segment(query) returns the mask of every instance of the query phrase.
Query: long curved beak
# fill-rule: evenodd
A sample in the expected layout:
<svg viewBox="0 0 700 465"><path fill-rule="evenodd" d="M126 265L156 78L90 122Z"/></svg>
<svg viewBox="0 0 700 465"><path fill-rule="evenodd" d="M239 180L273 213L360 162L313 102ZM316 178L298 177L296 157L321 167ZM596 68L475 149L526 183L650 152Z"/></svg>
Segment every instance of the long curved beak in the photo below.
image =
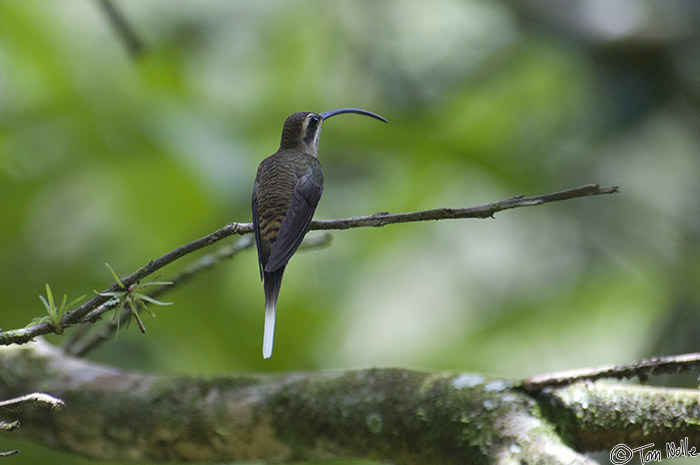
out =
<svg viewBox="0 0 700 465"><path fill-rule="evenodd" d="M322 121L335 115L346 113L354 113L369 116L384 122L387 123L387 120L381 116L371 112L362 109L352 108L343 108L339 109L336 109L321 113L320 114Z"/></svg>

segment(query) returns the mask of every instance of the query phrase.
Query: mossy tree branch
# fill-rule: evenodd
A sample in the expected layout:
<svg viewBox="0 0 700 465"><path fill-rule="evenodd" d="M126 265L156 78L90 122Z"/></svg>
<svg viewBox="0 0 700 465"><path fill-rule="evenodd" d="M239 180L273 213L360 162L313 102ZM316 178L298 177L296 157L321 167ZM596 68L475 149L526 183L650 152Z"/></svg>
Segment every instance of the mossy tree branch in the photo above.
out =
<svg viewBox="0 0 700 465"><path fill-rule="evenodd" d="M400 464L504 464L508 463L595 464L583 453L624 445L630 449L652 443L662 451L667 443L688 439L689 446L700 446L700 394L697 390L673 389L623 384L581 382L529 391L522 388L526 382L485 377L477 374L433 373L399 369L374 369L332 373L296 373L273 376L232 376L204 379L191 376L165 376L127 372L68 357L42 341L31 345L0 348L0 363L6 383L0 384L0 399L40 389L64 400L66 407L59 412L29 406L15 416L22 426L12 434L65 451L106 460L193 462L287 462L350 458L369 458Z"/></svg>

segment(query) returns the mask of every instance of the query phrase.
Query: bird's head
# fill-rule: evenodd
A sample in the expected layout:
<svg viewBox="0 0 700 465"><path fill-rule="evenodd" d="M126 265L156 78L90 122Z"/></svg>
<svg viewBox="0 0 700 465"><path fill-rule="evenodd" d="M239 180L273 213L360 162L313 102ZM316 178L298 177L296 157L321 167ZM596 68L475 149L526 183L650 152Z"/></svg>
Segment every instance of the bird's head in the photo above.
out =
<svg viewBox="0 0 700 465"><path fill-rule="evenodd" d="M347 113L355 113L369 116L387 122L384 118L374 113L365 110L353 108L342 108L321 113L305 112L298 112L291 115L286 119L283 128L280 149L300 149L316 158L317 154L319 138L321 129L322 122L326 119L338 114Z"/></svg>

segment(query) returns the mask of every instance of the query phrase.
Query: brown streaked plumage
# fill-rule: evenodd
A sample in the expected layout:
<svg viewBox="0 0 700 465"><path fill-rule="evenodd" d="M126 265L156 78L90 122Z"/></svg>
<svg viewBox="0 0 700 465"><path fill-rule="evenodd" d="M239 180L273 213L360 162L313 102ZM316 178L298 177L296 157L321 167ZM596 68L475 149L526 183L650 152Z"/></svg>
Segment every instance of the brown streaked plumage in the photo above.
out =
<svg viewBox="0 0 700 465"><path fill-rule="evenodd" d="M263 358L270 358L272 351L276 306L282 278L286 265L301 243L306 233L323 190L323 174L317 155L319 136L323 120L335 115L345 113L358 113L386 121L383 117L367 111L353 108L344 108L321 113L301 112L292 114L285 120L279 151L261 162L257 172L252 197L253 222L261 276L264 283L265 303L265 323L263 349Z"/></svg>

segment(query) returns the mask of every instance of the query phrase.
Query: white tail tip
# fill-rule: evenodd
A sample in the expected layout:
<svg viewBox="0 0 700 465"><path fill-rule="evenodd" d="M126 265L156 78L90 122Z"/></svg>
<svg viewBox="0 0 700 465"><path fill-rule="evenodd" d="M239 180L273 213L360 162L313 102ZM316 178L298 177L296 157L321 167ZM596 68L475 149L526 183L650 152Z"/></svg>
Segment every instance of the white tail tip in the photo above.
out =
<svg viewBox="0 0 700 465"><path fill-rule="evenodd" d="M267 304L265 310L264 336L263 341L263 355L264 359L270 358L272 354L274 334L275 318L275 313L276 309L274 304L271 305Z"/></svg>

